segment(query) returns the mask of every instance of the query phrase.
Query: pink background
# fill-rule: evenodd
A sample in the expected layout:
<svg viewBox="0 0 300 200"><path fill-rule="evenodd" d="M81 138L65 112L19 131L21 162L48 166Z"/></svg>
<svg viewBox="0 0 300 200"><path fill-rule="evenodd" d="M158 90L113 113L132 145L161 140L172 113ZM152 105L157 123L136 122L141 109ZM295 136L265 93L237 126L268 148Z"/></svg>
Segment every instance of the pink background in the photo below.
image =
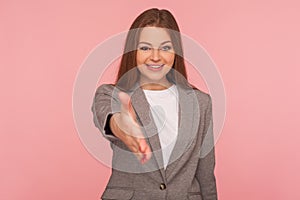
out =
<svg viewBox="0 0 300 200"><path fill-rule="evenodd" d="M300 46L299 12L300 4L296 1L257 0L247 1L232 0L222 1L186 1L177 3L173 1L142 1L138 0L118 1L51 1L45 2L37 1L0 1L0 72L1 76L0 93L1 97L0 142L0 200L76 199L99 199L110 175L110 169L104 166L89 154L81 143L75 128L72 110L72 92L76 74L85 58L94 47L112 35L127 30L135 17L142 11L151 7L167 8L174 13L182 32L197 40L209 53L218 67L224 81L227 97L227 115L222 134L216 145L216 174L219 199L230 200L234 199L253 200L279 199L286 200L300 199L299 187L300 183L300 155L297 151L300 137L299 118L300 111L299 104L300 100L299 85L300 62L299 58Z"/></svg>

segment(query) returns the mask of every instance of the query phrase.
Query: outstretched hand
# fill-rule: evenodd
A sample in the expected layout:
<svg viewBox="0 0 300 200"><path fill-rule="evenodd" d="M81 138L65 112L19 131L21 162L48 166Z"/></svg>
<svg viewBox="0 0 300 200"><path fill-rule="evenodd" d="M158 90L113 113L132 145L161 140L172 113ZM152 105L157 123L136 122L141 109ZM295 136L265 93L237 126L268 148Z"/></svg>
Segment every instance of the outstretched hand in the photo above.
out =
<svg viewBox="0 0 300 200"><path fill-rule="evenodd" d="M121 102L121 112L115 113L112 117L110 121L110 126L114 135L120 139L137 157L142 164L148 161L151 157L151 149L147 143L142 132L141 128L137 122L136 115L133 108L131 103L130 96L123 92L119 92L119 98Z"/></svg>

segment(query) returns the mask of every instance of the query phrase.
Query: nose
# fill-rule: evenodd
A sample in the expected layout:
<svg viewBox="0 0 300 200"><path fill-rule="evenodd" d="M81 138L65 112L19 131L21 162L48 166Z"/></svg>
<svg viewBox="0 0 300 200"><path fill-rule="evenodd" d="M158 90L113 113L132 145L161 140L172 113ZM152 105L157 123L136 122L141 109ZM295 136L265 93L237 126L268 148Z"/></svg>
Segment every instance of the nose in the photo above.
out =
<svg viewBox="0 0 300 200"><path fill-rule="evenodd" d="M154 61L159 61L160 59L160 54L159 49L155 48L153 48L152 51L151 56L151 60Z"/></svg>

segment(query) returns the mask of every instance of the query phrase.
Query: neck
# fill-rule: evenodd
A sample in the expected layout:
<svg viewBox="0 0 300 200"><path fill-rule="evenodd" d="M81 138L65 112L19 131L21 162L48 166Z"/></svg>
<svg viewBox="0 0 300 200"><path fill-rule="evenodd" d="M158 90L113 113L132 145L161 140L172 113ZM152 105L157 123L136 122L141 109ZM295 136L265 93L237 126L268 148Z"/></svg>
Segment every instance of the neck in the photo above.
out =
<svg viewBox="0 0 300 200"><path fill-rule="evenodd" d="M160 83L155 83L151 82L151 83L140 82L141 88L147 90L163 90L167 89L172 86L172 83L171 83L167 81L168 82Z"/></svg>

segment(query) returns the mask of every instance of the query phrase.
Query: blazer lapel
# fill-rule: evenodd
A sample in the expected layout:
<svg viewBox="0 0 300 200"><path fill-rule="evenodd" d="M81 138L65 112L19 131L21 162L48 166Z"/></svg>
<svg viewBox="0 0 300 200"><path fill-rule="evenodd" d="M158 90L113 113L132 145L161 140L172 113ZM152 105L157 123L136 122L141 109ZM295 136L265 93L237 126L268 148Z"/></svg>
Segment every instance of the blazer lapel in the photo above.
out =
<svg viewBox="0 0 300 200"><path fill-rule="evenodd" d="M145 172L149 172L149 175L153 177L156 180L160 182L163 181L165 182L165 172L163 166L163 159L160 142L156 125L155 124L153 117L151 113L150 106L148 102L144 93L140 87L137 87L131 96L131 102L134 109L142 127L141 127L143 131L145 134L146 139L152 150L152 156L150 160L142 166L144 168Z"/></svg>
<svg viewBox="0 0 300 200"><path fill-rule="evenodd" d="M199 123L200 123L200 108L198 104L198 100L195 92L191 88L185 89L179 86L178 88L179 108L178 131L177 139L173 150L170 157L168 165L166 169L166 178L169 182L181 168L185 162L187 162L192 152L192 147L195 143L197 135Z"/></svg>

